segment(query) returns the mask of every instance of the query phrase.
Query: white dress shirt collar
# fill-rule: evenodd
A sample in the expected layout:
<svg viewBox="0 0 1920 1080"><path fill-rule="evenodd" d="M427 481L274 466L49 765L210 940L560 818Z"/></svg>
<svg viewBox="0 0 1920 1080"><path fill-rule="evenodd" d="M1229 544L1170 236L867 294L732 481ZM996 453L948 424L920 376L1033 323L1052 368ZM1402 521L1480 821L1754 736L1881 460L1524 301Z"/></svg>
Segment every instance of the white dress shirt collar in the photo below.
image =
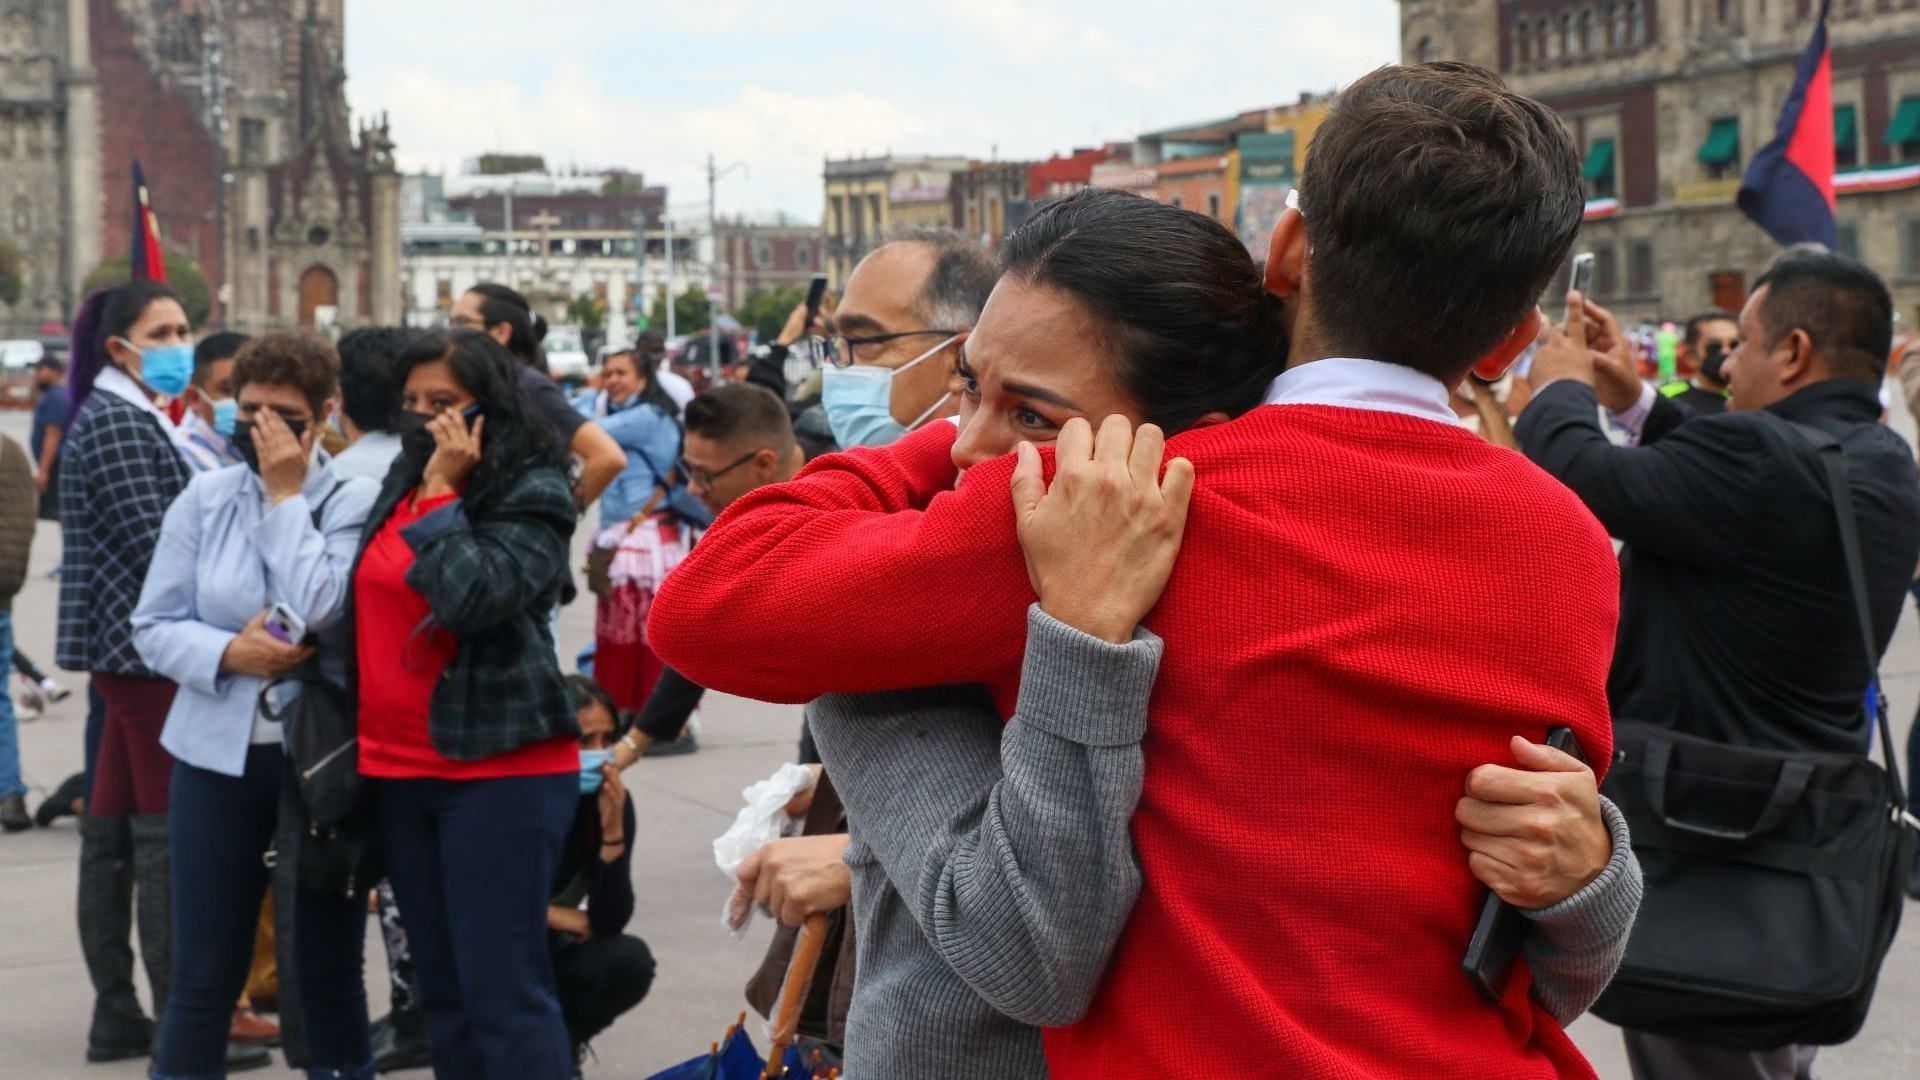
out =
<svg viewBox="0 0 1920 1080"><path fill-rule="evenodd" d="M118 367L107 364L96 376L93 389L110 393L132 404L155 417L170 436L175 432L175 426L165 412L159 409L138 385Z"/></svg>
<svg viewBox="0 0 1920 1080"><path fill-rule="evenodd" d="M1458 426L1461 422L1451 408L1449 390L1437 379L1409 367L1367 359L1329 358L1307 362L1286 371L1273 381L1264 404L1275 405L1321 405L1396 413Z"/></svg>

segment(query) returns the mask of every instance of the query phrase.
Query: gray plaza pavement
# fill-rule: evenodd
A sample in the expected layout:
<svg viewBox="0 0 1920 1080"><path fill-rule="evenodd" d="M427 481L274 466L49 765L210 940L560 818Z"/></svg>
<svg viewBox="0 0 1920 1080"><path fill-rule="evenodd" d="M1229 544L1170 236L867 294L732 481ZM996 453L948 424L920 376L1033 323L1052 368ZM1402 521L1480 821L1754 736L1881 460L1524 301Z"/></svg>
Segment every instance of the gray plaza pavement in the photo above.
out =
<svg viewBox="0 0 1920 1080"><path fill-rule="evenodd" d="M734 940L719 924L728 884L713 864L711 842L733 820L742 788L791 758L800 721L797 709L710 695L702 709L702 750L691 756L643 761L626 775L639 821L633 863L637 905L629 931L646 939L658 958L659 974L648 1000L595 1042L588 1077L639 1078L704 1050L744 1007L741 990L762 954L769 926L759 919L744 940ZM81 1061L91 993L73 926L77 838L71 818L50 829L0 837L0 1080L144 1077L145 1061L88 1066ZM1920 1077L1920 1023L1911 1026L1906 1011L1920 1001L1920 931L1910 926L1893 947L1868 1026L1853 1043L1823 1053L1818 1075L1830 1080ZM85 705L82 678L56 673L76 694L38 719L21 722L20 738L31 807L80 764ZM58 559L58 529L44 523L35 540L32 579L13 606L15 644L51 668L57 586L47 575ZM1897 733L1903 737L1920 699L1920 634L1909 610L1885 665ZM1616 1030L1590 1017L1577 1022L1572 1033L1606 1080L1628 1077ZM571 656L592 636L591 608L579 601L563 611L559 628L563 655ZM369 998L375 1016L385 1010L384 951L370 919L367 946ZM25 442L26 414L0 409L0 432Z"/></svg>

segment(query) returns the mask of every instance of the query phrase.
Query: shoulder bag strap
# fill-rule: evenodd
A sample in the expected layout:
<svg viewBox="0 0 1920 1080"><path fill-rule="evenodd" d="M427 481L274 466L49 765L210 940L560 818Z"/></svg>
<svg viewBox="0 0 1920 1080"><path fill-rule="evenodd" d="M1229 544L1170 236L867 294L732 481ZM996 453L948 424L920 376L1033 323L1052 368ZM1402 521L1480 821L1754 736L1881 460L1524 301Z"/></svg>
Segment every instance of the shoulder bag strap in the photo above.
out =
<svg viewBox="0 0 1920 1080"><path fill-rule="evenodd" d="M1795 427L1818 452L1825 470L1830 498L1843 547L1863 650L1871 680L1872 701L1867 705L1873 712L1896 805L1904 809L1906 798L1888 717L1887 703L1880 679L1878 656L1875 646L1863 560L1847 471L1845 450L1831 433L1810 425L1795 423Z"/></svg>

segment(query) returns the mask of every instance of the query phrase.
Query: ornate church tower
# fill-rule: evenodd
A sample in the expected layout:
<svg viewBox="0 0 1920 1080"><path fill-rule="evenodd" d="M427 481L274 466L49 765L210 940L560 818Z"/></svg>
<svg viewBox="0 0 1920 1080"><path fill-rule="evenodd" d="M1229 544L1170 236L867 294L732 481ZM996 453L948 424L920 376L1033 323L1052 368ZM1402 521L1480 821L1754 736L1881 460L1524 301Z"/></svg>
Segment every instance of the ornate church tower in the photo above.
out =
<svg viewBox="0 0 1920 1080"><path fill-rule="evenodd" d="M320 328L396 323L399 318L399 270L398 179L385 120L354 131L345 98L340 0L309 0L293 37L289 120L282 154L250 153L245 130L237 175L238 220L231 235L235 324L248 331L283 325ZM273 142L262 132L257 142Z"/></svg>

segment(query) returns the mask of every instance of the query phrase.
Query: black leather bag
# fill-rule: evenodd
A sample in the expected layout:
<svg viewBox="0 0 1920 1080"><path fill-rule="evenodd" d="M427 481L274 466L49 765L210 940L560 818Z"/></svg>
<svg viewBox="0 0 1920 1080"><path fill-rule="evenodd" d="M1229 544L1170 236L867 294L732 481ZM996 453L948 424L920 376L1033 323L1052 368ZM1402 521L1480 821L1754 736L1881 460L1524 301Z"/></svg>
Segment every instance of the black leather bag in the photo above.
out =
<svg viewBox="0 0 1920 1080"><path fill-rule="evenodd" d="M1873 716L1887 764L1885 770L1863 755L1775 752L1713 742L1645 724L1617 722L1614 743L1624 756L1609 774L1604 791L1624 812L1645 877L1645 896L1622 966L1592 1012L1622 1027L1708 1045L1764 1051L1790 1044L1830 1045L1847 1041L1864 1025L1885 954L1899 925L1914 842L1884 703L1876 678ZM1858 533L1840 445L1824 431L1802 428L1824 460L1870 672L1877 668Z"/></svg>
<svg viewBox="0 0 1920 1080"><path fill-rule="evenodd" d="M357 715L345 692L323 677L311 660L291 674L262 688L258 707L262 716L281 723L287 758L309 819L320 827L334 826L349 817L364 801L364 783L357 768ZM275 689L296 684L300 692L281 708L273 707L269 698Z"/></svg>
<svg viewBox="0 0 1920 1080"><path fill-rule="evenodd" d="M333 827L348 819L364 802L364 787L357 765L357 712L347 693L324 677L316 662L310 660L285 676L263 685L256 705L261 716L282 726L286 756L306 810L306 819L319 828ZM316 530L321 528L324 509L341 485L335 485L311 512ZM297 685L299 693L278 708L272 703L277 689Z"/></svg>

